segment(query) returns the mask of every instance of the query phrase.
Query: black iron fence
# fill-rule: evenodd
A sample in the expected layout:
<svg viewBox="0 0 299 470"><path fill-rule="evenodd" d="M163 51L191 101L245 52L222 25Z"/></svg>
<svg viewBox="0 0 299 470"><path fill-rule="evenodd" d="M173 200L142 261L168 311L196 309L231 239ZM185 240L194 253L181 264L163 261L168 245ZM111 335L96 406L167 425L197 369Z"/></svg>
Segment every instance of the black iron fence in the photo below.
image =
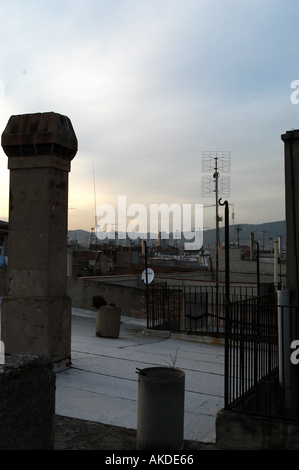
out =
<svg viewBox="0 0 299 470"><path fill-rule="evenodd" d="M226 303L225 286L170 286L165 283L149 286L148 327L176 331L225 336L225 408L256 415L299 419L299 406L293 404L291 380L291 363L290 336L291 330L288 318L299 318L299 307L281 303L276 292L257 297L257 286L230 286L230 302ZM299 336L295 359L299 367ZM295 330L299 332L299 321L296 320ZM263 286L265 291L270 287Z"/></svg>
<svg viewBox="0 0 299 470"><path fill-rule="evenodd" d="M262 383L270 393L272 380L275 380L275 372L278 367L278 335L277 312L277 299L275 293L270 295L248 299L230 304L228 310L225 349L226 347L225 376L225 402L226 408L236 408L244 411L246 407L257 413L260 406L257 395L250 408L247 403L246 398L254 389L258 395L258 385ZM271 410L271 392L266 402Z"/></svg>
<svg viewBox="0 0 299 470"><path fill-rule="evenodd" d="M148 294L149 298L147 316L147 322L148 328L155 329L160 329L174 331L181 331L183 320L183 290L179 287L166 285L168 283L161 283L149 285Z"/></svg>
<svg viewBox="0 0 299 470"><path fill-rule="evenodd" d="M225 287L223 284L219 285L186 285L182 286L168 285L165 283L149 284L148 322L148 328L185 332L192 334L199 334L224 335L225 329ZM230 287L230 297L232 302L250 298L257 295L257 285L250 286L241 284ZM260 288L268 290L270 286L266 285Z"/></svg>
<svg viewBox="0 0 299 470"><path fill-rule="evenodd" d="M225 408L240 412L263 416L298 419L298 409L292 405L291 388L291 361L289 313L291 309L295 309L298 315L298 307L291 307L287 305L282 305L278 302L277 293L232 303L227 310L225 349Z"/></svg>

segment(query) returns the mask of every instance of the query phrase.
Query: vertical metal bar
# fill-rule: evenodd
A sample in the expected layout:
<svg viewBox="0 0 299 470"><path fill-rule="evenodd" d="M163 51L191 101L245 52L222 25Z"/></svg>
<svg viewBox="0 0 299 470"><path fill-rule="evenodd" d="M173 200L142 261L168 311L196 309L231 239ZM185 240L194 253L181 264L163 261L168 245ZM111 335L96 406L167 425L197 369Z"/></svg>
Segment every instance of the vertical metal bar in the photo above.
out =
<svg viewBox="0 0 299 470"><path fill-rule="evenodd" d="M218 179L219 175L217 165L217 156L215 159L215 170L214 174L215 182L215 195L216 217L216 248L215 246L216 267L216 315L218 315L218 299L219 277L219 226L218 205Z"/></svg>
<svg viewBox="0 0 299 470"><path fill-rule="evenodd" d="M225 391L225 396L228 396L229 384L228 386L229 368L229 351L228 346L229 340L230 318L230 310L229 285L229 211L228 202L226 201L222 204L219 199L219 205L220 205L225 205L225 345L226 343L225 350L225 385L224 383ZM225 405L228 406L228 402L226 398ZM218 291L217 294L218 297Z"/></svg>
<svg viewBox="0 0 299 470"><path fill-rule="evenodd" d="M244 395L246 390L245 379L246 370L245 361L245 340L244 336L245 332L245 329L243 325L243 314L242 316L243 311L242 306L243 308L243 304L240 304L240 317L239 321L240 329L239 327L240 348L240 365L239 369L240 379L240 392L243 396Z"/></svg>
<svg viewBox="0 0 299 470"><path fill-rule="evenodd" d="M231 399L230 386L231 364L230 357L230 329L228 325L229 320L230 319L226 318L225 325L225 353L224 374L224 406L226 410L228 410Z"/></svg>
<svg viewBox="0 0 299 470"><path fill-rule="evenodd" d="M248 388L250 373L248 365L249 363L249 353L248 351L250 346L249 344L250 338L250 334L248 334L248 328L247 324L248 320L247 307L247 303L241 303L244 308L244 304L246 308L246 309L243 308L243 315L242 317L243 319L243 324L241 324L241 328L246 331L245 332L244 344L243 346L245 359L244 357L244 392L246 392Z"/></svg>
<svg viewBox="0 0 299 470"><path fill-rule="evenodd" d="M145 256L145 260L146 278L146 294L147 312L147 328L149 328L149 296L148 279L148 274L147 257L147 251L146 242L147 241L143 240Z"/></svg>
<svg viewBox="0 0 299 470"><path fill-rule="evenodd" d="M193 295L194 295L194 316L195 320L194 331L197 331L198 312L197 303L196 290L196 286L193 286L194 290L194 294L193 294L190 295L190 298L193 299ZM200 308L200 303L199 306L199 313L201 309ZM199 300L201 300L200 297L199 295ZM190 287L192 287L191 285Z"/></svg>
<svg viewBox="0 0 299 470"><path fill-rule="evenodd" d="M255 408L256 414L258 411L257 407L258 399L258 386L257 388L258 380L258 351L259 347L258 342L258 331L259 311L258 313L259 307L258 302L257 302L254 307L254 319L253 324L254 328L253 332L254 340L254 354L253 363L254 371L253 369L254 376L255 398Z"/></svg>
<svg viewBox="0 0 299 470"><path fill-rule="evenodd" d="M282 291L278 291L278 334L279 356L279 383L282 391L283 399L283 408L285 412L290 411L291 405L291 362L289 358L290 344L291 343L290 336L290 324L289 291L286 290Z"/></svg>
<svg viewBox="0 0 299 470"><path fill-rule="evenodd" d="M257 284L258 296L260 296L260 271L259 267L260 269L259 262L259 243L258 241L256 242L257 246L257 256L256 254L257 258Z"/></svg>
<svg viewBox="0 0 299 470"><path fill-rule="evenodd" d="M267 339L268 351L268 361L267 366L268 364L267 374L269 378L270 383L269 386L270 391L269 404L269 410L271 416L272 414L272 401L273 403L272 396L272 392L271 394L272 388L271 365L271 358L272 360L271 353L271 349L272 333L271 335L272 330L271 325L273 321L273 309L271 306L271 311L269 308L267 323L268 327L268 335Z"/></svg>

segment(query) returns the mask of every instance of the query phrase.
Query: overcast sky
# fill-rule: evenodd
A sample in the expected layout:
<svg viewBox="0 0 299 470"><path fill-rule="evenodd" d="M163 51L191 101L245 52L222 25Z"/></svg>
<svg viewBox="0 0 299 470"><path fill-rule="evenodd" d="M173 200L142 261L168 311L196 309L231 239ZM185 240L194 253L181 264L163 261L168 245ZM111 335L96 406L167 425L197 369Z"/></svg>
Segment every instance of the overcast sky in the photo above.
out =
<svg viewBox="0 0 299 470"><path fill-rule="evenodd" d="M0 0L0 56L1 104L0 126L2 134L10 115L52 111L69 116L78 139L79 149L73 161L70 176L69 203L69 229L90 229L94 224L95 202L116 205L118 196L126 196L128 206L134 203L144 204L148 208L151 203L212 205L215 199L201 196L201 164L203 151L231 151L231 191L228 200L235 212L235 224L271 222L285 219L283 145L281 134L298 126L299 106L291 103L291 83L299 78L298 48L299 44L299 0L23 0ZM0 219L8 220L9 173L7 169L7 156L0 149ZM204 207L204 227L214 228L215 220L213 207ZM93 166L96 186L96 200L94 196Z"/></svg>

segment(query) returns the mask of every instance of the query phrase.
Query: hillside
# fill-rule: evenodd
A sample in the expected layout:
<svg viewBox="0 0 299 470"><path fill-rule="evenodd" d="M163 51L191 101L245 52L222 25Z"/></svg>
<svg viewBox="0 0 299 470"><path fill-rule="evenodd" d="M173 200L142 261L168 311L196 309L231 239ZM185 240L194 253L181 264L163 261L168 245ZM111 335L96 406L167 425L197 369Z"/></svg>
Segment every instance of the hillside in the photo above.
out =
<svg viewBox="0 0 299 470"><path fill-rule="evenodd" d="M250 241L250 232L254 232L254 239L259 242L261 250L264 244L265 249L270 246L279 235L282 236L282 242L284 247L286 240L286 221L278 221L274 222L259 224L250 224L230 225L230 242L237 242L238 236L237 228L240 227L239 236L240 245L249 245ZM213 229L204 231L204 245L208 244L212 246L215 245L216 229ZM224 242L225 234L224 226L221 225L219 233L220 239L220 243Z"/></svg>

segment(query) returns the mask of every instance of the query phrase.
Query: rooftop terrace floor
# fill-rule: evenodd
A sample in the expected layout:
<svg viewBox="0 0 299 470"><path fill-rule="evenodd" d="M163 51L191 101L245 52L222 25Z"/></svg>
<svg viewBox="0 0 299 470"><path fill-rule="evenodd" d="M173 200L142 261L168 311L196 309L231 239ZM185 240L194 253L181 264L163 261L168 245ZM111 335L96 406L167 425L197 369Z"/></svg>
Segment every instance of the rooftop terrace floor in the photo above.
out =
<svg viewBox="0 0 299 470"><path fill-rule="evenodd" d="M224 407L224 348L220 345L197 337L150 330L146 330L146 321L130 317L121 317L121 325L119 338L103 338L95 335L95 325L96 313L80 309L72 309L72 365L56 373L56 415L135 430L137 425L138 375L135 370L148 367L172 365L171 357L177 353L176 367L185 371L185 410L184 439L206 443L215 443L215 420L217 412Z"/></svg>

